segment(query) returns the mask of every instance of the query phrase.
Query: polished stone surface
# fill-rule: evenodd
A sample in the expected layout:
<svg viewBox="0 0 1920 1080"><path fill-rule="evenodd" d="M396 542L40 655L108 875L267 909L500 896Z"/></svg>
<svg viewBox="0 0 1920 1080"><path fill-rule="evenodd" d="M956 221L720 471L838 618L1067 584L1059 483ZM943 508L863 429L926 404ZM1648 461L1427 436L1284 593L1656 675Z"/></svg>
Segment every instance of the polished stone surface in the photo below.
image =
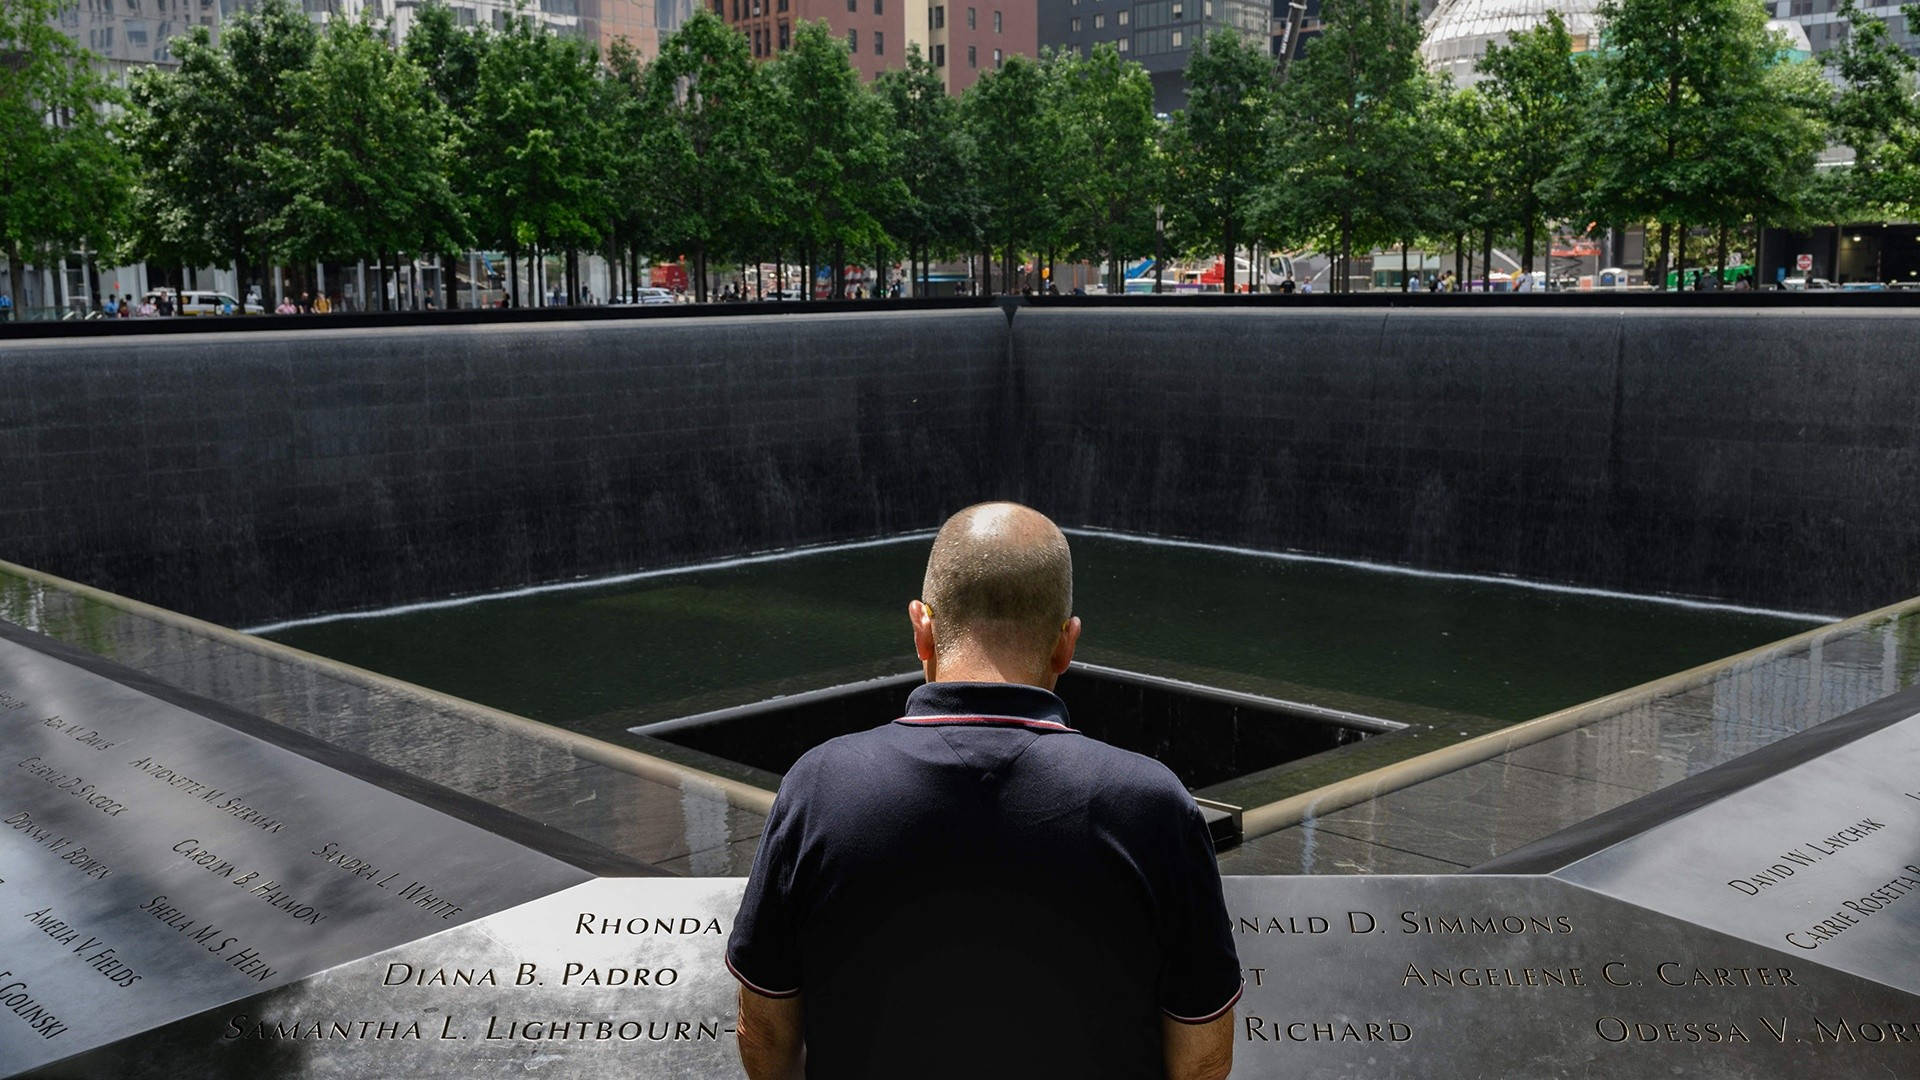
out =
<svg viewBox="0 0 1920 1080"><path fill-rule="evenodd" d="M1234 1078L1258 1078L1595 1077L1907 1076L1920 1066L1920 1041L1909 1036L1917 999L1911 992L1709 929L1551 876L1234 877L1222 883L1246 984L1235 1015ZM297 1075L317 1079L522 1076L536 1066L542 1075L676 1078L738 1077L733 982L721 961L743 883L710 879L593 880L453 931L334 968L295 987L260 994L70 1061L57 1075L111 1075L135 1080L210 1075ZM1005 1046L1062 1034L1031 1026L991 1033ZM986 1038L927 1017L928 1039Z"/></svg>
<svg viewBox="0 0 1920 1080"><path fill-rule="evenodd" d="M1582 818L1663 787L1920 682L1920 604L1850 629L1821 631L1783 653L1739 660L1693 688L1607 714L1567 733L1229 849L1219 859L1225 873L1432 873L1478 865ZM52 635L172 682L672 871L699 874L744 873L763 820L696 786L673 787L575 757L551 743L502 729L482 711L387 680L322 663L293 662L278 650L263 651L24 578L0 578L0 618Z"/></svg>
<svg viewBox="0 0 1920 1080"><path fill-rule="evenodd" d="M1735 661L1692 687L1613 711L1601 709L1591 724L1245 843L1220 857L1223 872L1328 872L1309 855L1330 843L1339 845L1345 865L1369 873L1429 873L1434 859L1464 868L1478 865L1588 817L1662 788L1920 683L1920 600L1855 627L1817 630L1792 648Z"/></svg>
<svg viewBox="0 0 1920 1080"><path fill-rule="evenodd" d="M94 337L0 342L0 551L9 559L217 621L245 625L762 550L930 528L966 502L1014 493L1068 525L1746 603L1833 615L1861 611L1920 592L1920 436L1914 314L1904 310L1504 308L1038 306L1017 313L975 309Z"/></svg>
<svg viewBox="0 0 1920 1080"><path fill-rule="evenodd" d="M185 625L28 578L0 576L0 619L68 642L172 684L596 843L612 851L655 864L707 851L723 852L735 841L757 837L762 819L698 785L672 786L576 757L564 747L497 724L482 710L442 696L272 647L249 647L249 640Z"/></svg>
<svg viewBox="0 0 1920 1080"><path fill-rule="evenodd" d="M589 879L593 874L552 851L527 846L526 833L496 810L449 799L331 752L331 763L272 741L286 732L146 685L89 655L7 627L0 634L0 826L0 949L8 1009L0 1015L0 1075L27 1069L472 921ZM549 837L577 847L569 833Z"/></svg>
<svg viewBox="0 0 1920 1080"><path fill-rule="evenodd" d="M1920 403L1914 314L1886 311L1571 309L1069 306L1021 309L1013 324L1014 358L1023 376L1023 498L1065 523L1276 550L1302 550L1434 569L1502 574L1626 590L1710 597L1790 610L1852 615L1920 593L1920 529L1908 508L1920 501Z"/></svg>

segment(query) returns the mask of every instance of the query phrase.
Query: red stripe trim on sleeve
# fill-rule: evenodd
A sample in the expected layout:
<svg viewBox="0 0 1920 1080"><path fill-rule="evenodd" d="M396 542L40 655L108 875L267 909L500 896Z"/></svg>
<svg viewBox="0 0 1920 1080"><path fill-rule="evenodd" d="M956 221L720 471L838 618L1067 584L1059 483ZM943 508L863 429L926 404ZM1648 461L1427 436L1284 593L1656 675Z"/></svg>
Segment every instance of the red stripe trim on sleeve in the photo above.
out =
<svg viewBox="0 0 1920 1080"><path fill-rule="evenodd" d="M1198 1017L1188 1017L1179 1015L1163 1008L1162 1012L1171 1019L1183 1024L1194 1025L1204 1024L1216 1020L1233 1008L1241 998L1244 992L1245 984L1244 979L1228 1001L1212 1012L1206 1015Z"/></svg>
<svg viewBox="0 0 1920 1080"><path fill-rule="evenodd" d="M800 988L782 991L769 990L758 985L741 973L729 956L724 959L725 964L730 973L743 985L753 992L761 996L773 999L781 999L793 997L800 993Z"/></svg>

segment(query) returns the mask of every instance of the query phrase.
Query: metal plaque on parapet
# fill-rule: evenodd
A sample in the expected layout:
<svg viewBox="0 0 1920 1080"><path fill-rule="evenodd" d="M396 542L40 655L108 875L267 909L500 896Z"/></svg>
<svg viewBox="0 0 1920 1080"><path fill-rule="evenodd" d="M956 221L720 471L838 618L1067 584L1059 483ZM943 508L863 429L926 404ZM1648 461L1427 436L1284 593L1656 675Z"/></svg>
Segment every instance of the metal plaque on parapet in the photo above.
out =
<svg viewBox="0 0 1920 1080"><path fill-rule="evenodd" d="M0 1076L39 1067L576 885L621 863L573 838L497 811L278 727L162 686L135 673L6 624L0 624Z"/></svg>
<svg viewBox="0 0 1920 1080"><path fill-rule="evenodd" d="M1911 994L1547 877L1459 876L1424 877L1235 877L1224 883L1247 988L1235 1016L1235 1078L1601 1077L1906 1076L1920 1074L1920 1000ZM740 1077L734 1029L736 987L722 960L742 886L739 879L600 879L206 1012L68 1062L65 1075L144 1077L293 1074L316 1079L518 1076L537 1066L545 1076ZM929 1021L929 1039L990 1038L993 1032Z"/></svg>
<svg viewBox="0 0 1920 1080"><path fill-rule="evenodd" d="M1913 710L1896 722L1791 766L1560 869L1555 877L1840 970L1920 995L1920 763L1920 703L1901 697L1892 711Z"/></svg>

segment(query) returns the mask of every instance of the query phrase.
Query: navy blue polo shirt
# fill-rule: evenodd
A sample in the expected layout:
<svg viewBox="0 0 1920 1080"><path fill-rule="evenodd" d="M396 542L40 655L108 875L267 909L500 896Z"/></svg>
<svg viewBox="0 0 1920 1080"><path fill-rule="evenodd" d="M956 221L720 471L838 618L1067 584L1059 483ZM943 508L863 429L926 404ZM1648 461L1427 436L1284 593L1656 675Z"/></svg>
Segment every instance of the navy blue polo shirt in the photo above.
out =
<svg viewBox="0 0 1920 1080"><path fill-rule="evenodd" d="M1238 999L1242 981L1209 837L1193 798L1160 762L1091 739L1070 728L1064 704L1050 692L1021 684L947 682L918 687L900 720L814 747L787 773L770 815L728 947L727 964L747 987L773 997L802 993L809 1077L1164 1077L1161 1016L1196 1024L1217 1018Z"/></svg>

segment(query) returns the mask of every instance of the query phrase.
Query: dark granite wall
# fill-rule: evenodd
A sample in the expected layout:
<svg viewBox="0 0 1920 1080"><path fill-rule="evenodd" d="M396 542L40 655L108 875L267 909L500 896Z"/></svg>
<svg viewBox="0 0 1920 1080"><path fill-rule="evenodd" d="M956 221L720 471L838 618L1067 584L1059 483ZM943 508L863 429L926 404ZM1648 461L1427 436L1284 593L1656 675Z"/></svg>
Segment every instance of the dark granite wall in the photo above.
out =
<svg viewBox="0 0 1920 1080"><path fill-rule="evenodd" d="M0 342L0 557L227 624L381 605L929 526L961 500L988 496L1007 467L995 432L1008 392L1006 317L994 308L873 315L687 319L190 335Z"/></svg>
<svg viewBox="0 0 1920 1080"><path fill-rule="evenodd" d="M1920 594L1920 315L1866 311L1263 309L1192 311L1087 307L1021 311L1014 339L1026 428L1023 495L1065 522L1268 549L1292 549L1445 570L1507 574L1625 590L1703 596L1795 610L1850 613Z"/></svg>
<svg viewBox="0 0 1920 1080"><path fill-rule="evenodd" d="M0 557L233 625L432 598L772 548L927 528L970 499L1017 494L1069 524L1840 614L1920 593L1920 314L1867 310L1084 307L1037 305L1008 320L996 309L161 335L0 342Z"/></svg>

